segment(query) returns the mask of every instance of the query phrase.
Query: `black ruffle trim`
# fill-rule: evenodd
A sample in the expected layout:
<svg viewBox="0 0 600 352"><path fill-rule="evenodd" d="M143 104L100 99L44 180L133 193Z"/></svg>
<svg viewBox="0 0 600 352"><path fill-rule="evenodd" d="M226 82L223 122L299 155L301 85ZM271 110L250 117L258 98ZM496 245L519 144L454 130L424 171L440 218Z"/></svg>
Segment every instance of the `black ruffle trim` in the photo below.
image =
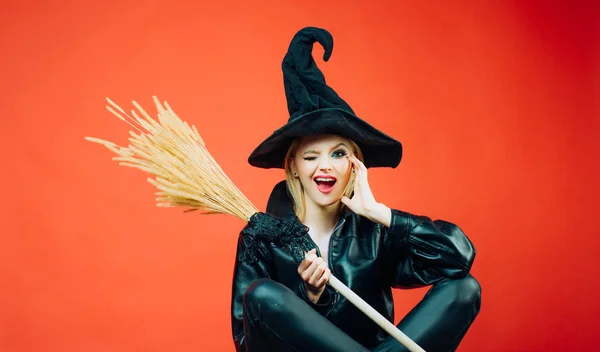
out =
<svg viewBox="0 0 600 352"><path fill-rule="evenodd" d="M267 244L272 243L288 253L299 263L304 259L305 253L314 246L307 235L309 228L299 222L297 218L289 219L280 219L262 212L257 212L249 219L248 223L242 231L242 235L244 246L244 250L239 255L239 259L244 262L250 264L258 260L258 256L261 251L261 244ZM268 252L263 254L268 256Z"/></svg>

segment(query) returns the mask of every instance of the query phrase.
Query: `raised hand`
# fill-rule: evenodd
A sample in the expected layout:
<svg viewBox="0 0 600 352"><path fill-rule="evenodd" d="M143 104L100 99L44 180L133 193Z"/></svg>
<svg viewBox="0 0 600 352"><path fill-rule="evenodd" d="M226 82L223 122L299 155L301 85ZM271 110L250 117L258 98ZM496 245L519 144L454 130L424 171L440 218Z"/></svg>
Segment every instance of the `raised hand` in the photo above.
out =
<svg viewBox="0 0 600 352"><path fill-rule="evenodd" d="M352 211L357 214L368 218L373 221L378 222L388 227L390 226L391 218L391 210L386 206L376 201L370 188L368 181L367 168L360 160L353 155L348 155L348 160L351 162L353 170L355 172L354 195L350 198L344 196L339 200L348 207Z"/></svg>
<svg viewBox="0 0 600 352"><path fill-rule="evenodd" d="M355 173L354 193L351 199L345 196L341 197L341 202L347 206L355 213L363 216L367 216L369 212L376 208L377 204L370 188L368 181L367 168L360 160L353 155L348 155L348 159L352 165L353 172Z"/></svg>

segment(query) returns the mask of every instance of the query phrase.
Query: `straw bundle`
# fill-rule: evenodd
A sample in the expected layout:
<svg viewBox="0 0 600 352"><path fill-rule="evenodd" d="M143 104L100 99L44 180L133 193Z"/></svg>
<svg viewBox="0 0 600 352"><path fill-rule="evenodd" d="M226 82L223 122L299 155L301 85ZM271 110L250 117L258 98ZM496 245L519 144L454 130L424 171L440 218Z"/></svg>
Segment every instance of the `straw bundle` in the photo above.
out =
<svg viewBox="0 0 600 352"><path fill-rule="evenodd" d="M118 155L112 159L118 161L120 165L139 169L156 177L147 180L157 188L157 207L182 207L189 211L199 211L204 214L228 214L248 222L258 211L228 177L208 151L196 128L181 120L166 102L162 105L157 98L153 97L158 113L158 121L153 120L134 100L133 105L138 109L141 117L133 109L130 116L120 107L109 99L106 108L113 114L133 127L140 134L130 131L130 145L126 147L119 146L112 142L92 137L85 137L86 140L103 145ZM328 283L387 332L411 351L425 351L335 277L331 275Z"/></svg>
<svg viewBox="0 0 600 352"><path fill-rule="evenodd" d="M141 118L133 109L130 116L120 107L109 99L106 107L110 112L136 129L140 134L130 131L130 146L122 147L112 142L86 136L86 140L103 145L118 155L112 159L119 161L119 165L136 168L155 176L155 179L147 178L157 189L157 207L184 207L188 211L199 211L205 214L229 214L246 221L258 211L228 177L208 151L195 126L191 127L176 115L166 101L164 106L153 96L158 112L158 122L151 118L137 102L132 102L142 116Z"/></svg>

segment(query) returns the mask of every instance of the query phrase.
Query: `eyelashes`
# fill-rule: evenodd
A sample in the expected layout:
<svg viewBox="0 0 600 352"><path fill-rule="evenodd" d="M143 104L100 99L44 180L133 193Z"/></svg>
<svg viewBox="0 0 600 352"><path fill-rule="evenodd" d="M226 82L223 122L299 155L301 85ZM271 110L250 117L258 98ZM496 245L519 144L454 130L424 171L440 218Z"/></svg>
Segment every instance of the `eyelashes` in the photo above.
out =
<svg viewBox="0 0 600 352"><path fill-rule="evenodd" d="M341 158L347 155L347 153L346 151L342 149L338 149L331 154L331 157L336 158ZM307 157L302 158L307 161L312 161L317 159L317 157L315 156L311 156Z"/></svg>
<svg viewBox="0 0 600 352"><path fill-rule="evenodd" d="M332 152L332 156L336 157L338 158L343 157L347 155L346 151L342 149L338 149L340 150L336 150L333 154Z"/></svg>

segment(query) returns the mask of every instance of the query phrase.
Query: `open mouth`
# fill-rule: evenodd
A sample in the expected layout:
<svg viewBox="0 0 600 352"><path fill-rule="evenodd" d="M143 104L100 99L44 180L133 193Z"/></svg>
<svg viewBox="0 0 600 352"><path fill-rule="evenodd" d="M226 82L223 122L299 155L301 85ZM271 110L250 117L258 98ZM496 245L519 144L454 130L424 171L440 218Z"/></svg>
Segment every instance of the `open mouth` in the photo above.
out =
<svg viewBox="0 0 600 352"><path fill-rule="evenodd" d="M334 187L337 180L335 177L329 176L318 176L313 179L316 185L318 190L323 193L326 194L332 191Z"/></svg>

